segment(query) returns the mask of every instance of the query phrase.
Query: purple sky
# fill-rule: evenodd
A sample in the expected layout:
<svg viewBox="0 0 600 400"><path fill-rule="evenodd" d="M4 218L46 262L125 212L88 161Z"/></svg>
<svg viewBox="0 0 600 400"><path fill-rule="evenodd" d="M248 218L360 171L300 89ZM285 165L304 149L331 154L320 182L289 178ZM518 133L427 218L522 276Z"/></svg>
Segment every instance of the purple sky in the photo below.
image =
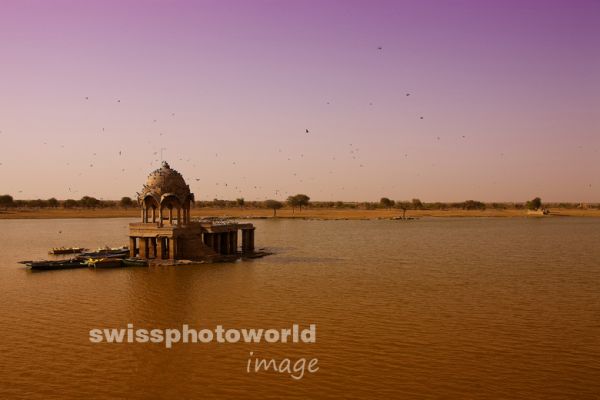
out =
<svg viewBox="0 0 600 400"><path fill-rule="evenodd" d="M384 195L397 200L419 197L424 201L522 201L537 196L549 201L600 201L600 1L162 1L103 1L1 0L0 11L0 194L9 193L18 198L79 198L85 194L112 200L139 191L148 173L159 165L161 147L166 160L184 175L199 200L244 197L248 200L283 197L304 192L315 200L377 200Z"/></svg>

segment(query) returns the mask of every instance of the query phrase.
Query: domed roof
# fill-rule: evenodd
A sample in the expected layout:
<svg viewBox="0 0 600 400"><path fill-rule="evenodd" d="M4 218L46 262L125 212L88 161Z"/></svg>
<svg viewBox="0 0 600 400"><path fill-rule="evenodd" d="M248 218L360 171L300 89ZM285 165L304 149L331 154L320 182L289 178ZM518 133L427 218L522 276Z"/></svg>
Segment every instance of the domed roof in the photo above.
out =
<svg viewBox="0 0 600 400"><path fill-rule="evenodd" d="M182 176L179 172L171 168L167 162L163 161L161 168L154 170L148 177L147 182L140 193L138 193L138 200L140 203L149 195L155 198L160 204L161 198L165 195L175 195L183 205L188 197L193 196L190 191L189 187Z"/></svg>

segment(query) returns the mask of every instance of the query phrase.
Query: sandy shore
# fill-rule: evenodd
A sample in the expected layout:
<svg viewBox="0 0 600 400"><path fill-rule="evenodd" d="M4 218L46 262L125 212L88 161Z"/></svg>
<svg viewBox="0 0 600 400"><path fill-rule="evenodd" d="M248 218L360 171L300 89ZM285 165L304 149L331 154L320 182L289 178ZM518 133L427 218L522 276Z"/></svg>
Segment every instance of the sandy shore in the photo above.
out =
<svg viewBox="0 0 600 400"><path fill-rule="evenodd" d="M140 216L140 210L135 208L127 209L117 208L95 209L18 209L0 210L0 219L50 219L73 218L122 218L129 217L136 218ZM402 210L367 210L316 208L304 209L300 212L285 208L277 211L277 217L284 218L317 219L332 220L349 219L354 220L377 219L387 219L402 216ZM406 217L527 217L525 210L497 210L491 209L482 211L474 210L452 209L448 210L410 210L406 211ZM214 208L194 208L192 212L192 217L220 216L228 216L238 218L269 218L273 216L272 210L247 208L243 209L231 208L224 209ZM550 209L550 217L562 216L583 217L600 217L600 209L560 209Z"/></svg>

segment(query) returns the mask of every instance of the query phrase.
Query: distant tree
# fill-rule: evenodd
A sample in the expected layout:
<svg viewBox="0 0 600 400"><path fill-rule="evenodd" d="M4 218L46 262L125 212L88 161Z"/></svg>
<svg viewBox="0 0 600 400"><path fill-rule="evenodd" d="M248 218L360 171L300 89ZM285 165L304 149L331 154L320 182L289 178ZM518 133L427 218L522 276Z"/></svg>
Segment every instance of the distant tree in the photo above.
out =
<svg viewBox="0 0 600 400"><path fill-rule="evenodd" d="M266 207L273 210L273 217L276 217L276 212L277 210L282 208L283 207L283 203L279 201L270 199L264 202L265 207Z"/></svg>
<svg viewBox="0 0 600 400"><path fill-rule="evenodd" d="M542 202L540 198L538 197L537 197L532 200L526 202L526 208L530 210L537 210L541 208L542 208Z"/></svg>
<svg viewBox="0 0 600 400"><path fill-rule="evenodd" d="M382 197L380 200L380 205L385 208L390 209L391 209L395 202L386 197Z"/></svg>
<svg viewBox="0 0 600 400"><path fill-rule="evenodd" d="M101 200L99 206L105 208L114 208L121 202L117 202L113 200Z"/></svg>
<svg viewBox="0 0 600 400"><path fill-rule="evenodd" d="M76 200L72 199L68 199L64 201L63 206L65 208L73 208L77 207L78 203Z"/></svg>
<svg viewBox="0 0 600 400"><path fill-rule="evenodd" d="M49 199L46 202L48 206L48 207L55 208L59 206L59 201L55 198L54 197Z"/></svg>
<svg viewBox="0 0 600 400"><path fill-rule="evenodd" d="M396 207L402 210L403 210L403 214L402 218L405 219L406 213L407 210L411 208L412 205L413 204L407 201L396 201Z"/></svg>
<svg viewBox="0 0 600 400"><path fill-rule="evenodd" d="M412 203L413 209L417 210L424 209L423 204L420 199L416 198L414 198L413 200L412 198Z"/></svg>
<svg viewBox="0 0 600 400"><path fill-rule="evenodd" d="M10 195L0 195L0 207L9 208L7 207L12 207L14 204L14 200L12 196Z"/></svg>
<svg viewBox="0 0 600 400"><path fill-rule="evenodd" d="M97 199L93 197L87 196L83 196L79 202L79 203L82 207L89 208L94 208L99 207L101 202Z"/></svg>
<svg viewBox="0 0 600 400"><path fill-rule="evenodd" d="M237 204L240 208L241 209L244 207L245 203L245 202L244 198L237 198L236 201Z"/></svg>
<svg viewBox="0 0 600 400"><path fill-rule="evenodd" d="M299 204L300 211L302 211L302 207L308 207L310 201L310 197L304 194L297 194L296 197L298 201L298 206Z"/></svg>
<svg viewBox="0 0 600 400"><path fill-rule="evenodd" d="M443 210L447 208L447 204L440 202L436 202L434 203L428 204L428 207L432 209Z"/></svg>
<svg viewBox="0 0 600 400"><path fill-rule="evenodd" d="M227 203L225 200L220 200L215 198L212 203L213 207L222 208L226 207Z"/></svg>
<svg viewBox="0 0 600 400"><path fill-rule="evenodd" d="M486 209L486 205L482 202L473 200L468 200L463 203L462 208L466 210L484 210Z"/></svg>
<svg viewBox="0 0 600 400"><path fill-rule="evenodd" d="M299 207L300 211L302 210L302 206L306 206L305 207L309 205L310 197L304 194L296 194L298 195L288 197L287 202L292 208L293 212L294 212L296 207Z"/></svg>
<svg viewBox="0 0 600 400"><path fill-rule="evenodd" d="M378 208L379 204L380 203L372 202L365 202L364 204L364 208L367 210L374 210Z"/></svg>
<svg viewBox="0 0 600 400"><path fill-rule="evenodd" d="M285 201L289 204L288 205L292 207L292 211L294 214L295 209L298 205L298 201L296 197L297 196L288 196L287 200Z"/></svg>
<svg viewBox="0 0 600 400"><path fill-rule="evenodd" d="M37 200L31 200L27 202L27 206L33 208L44 208L48 206L48 204L45 200L39 199L35 199Z"/></svg>
<svg viewBox="0 0 600 400"><path fill-rule="evenodd" d="M134 205L133 201L130 197L126 196L124 197L122 197L119 203L120 206L126 208L128 208Z"/></svg>

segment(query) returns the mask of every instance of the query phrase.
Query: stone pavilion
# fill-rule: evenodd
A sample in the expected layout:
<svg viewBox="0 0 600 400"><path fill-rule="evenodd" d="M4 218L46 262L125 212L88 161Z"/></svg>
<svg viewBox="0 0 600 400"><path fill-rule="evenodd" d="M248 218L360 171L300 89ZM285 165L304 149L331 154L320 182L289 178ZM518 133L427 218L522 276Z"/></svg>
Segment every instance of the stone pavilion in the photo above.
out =
<svg viewBox="0 0 600 400"><path fill-rule="evenodd" d="M170 167L167 162L163 162L161 167L151 173L137 198L141 209L141 221L129 224L129 242L130 256L153 260L210 260L227 259L254 253L254 226L249 223L240 223L225 221L203 220L192 220L190 210L194 202L194 195L180 173Z"/></svg>

